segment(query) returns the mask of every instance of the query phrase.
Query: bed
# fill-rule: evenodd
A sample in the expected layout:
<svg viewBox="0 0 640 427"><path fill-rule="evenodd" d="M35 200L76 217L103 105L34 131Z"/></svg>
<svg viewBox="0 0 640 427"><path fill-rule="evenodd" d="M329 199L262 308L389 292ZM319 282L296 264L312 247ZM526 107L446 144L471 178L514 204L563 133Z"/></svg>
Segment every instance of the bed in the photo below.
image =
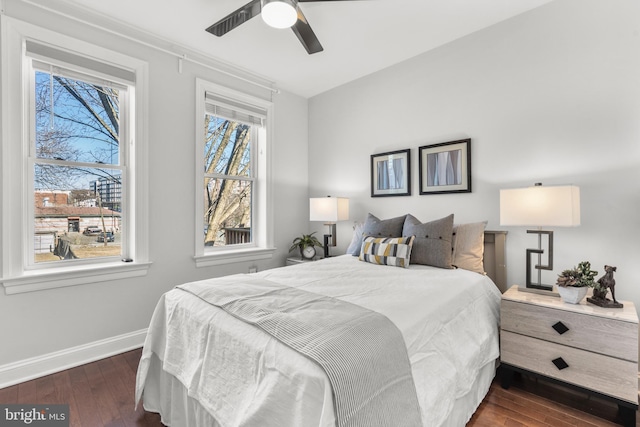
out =
<svg viewBox="0 0 640 427"><path fill-rule="evenodd" d="M499 353L498 334L500 291L504 286L504 232L484 232L484 268L486 275L462 269L445 269L424 265L411 265L407 268L390 267L360 261L358 257L346 255L250 274L252 280L263 280L345 301L382 314L397 326L405 343L419 406L421 426L462 426L467 422L486 394L493 378ZM152 318L137 374L136 402L142 401L146 411L161 413L162 423L171 426L232 426L327 427L336 425L334 398L327 374L318 364L257 328L181 289L173 289L161 297ZM196 286L211 286L244 278L250 275L236 275L198 282Z"/></svg>

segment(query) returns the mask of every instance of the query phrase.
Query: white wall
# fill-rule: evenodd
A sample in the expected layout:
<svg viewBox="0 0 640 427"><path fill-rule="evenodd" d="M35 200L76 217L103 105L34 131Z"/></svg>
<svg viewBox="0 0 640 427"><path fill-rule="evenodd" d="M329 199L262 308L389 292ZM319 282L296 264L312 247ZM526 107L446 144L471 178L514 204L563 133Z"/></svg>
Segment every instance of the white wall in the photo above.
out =
<svg viewBox="0 0 640 427"><path fill-rule="evenodd" d="M196 269L193 257L194 251L195 163L195 81L198 77L236 89L264 96L265 90L194 64L184 62L182 74L178 73L178 60L170 55L25 5L8 1L6 11L9 15L149 62L149 82L150 210L150 258L153 263L147 277L7 296L0 291L0 375L4 367L47 354L81 346L142 330L148 326L153 309L161 294L179 283L228 274L248 272L249 265L257 265L259 270L284 265L290 243L297 234L308 229L308 216L297 212L308 212L307 163L307 100L288 93L274 94L275 135L269 146L272 150L275 243L278 249L272 260L255 263L242 263Z"/></svg>
<svg viewBox="0 0 640 427"><path fill-rule="evenodd" d="M291 239L308 229L308 196L345 196L351 199L352 220L362 220L369 211L383 218L412 212L424 221L454 212L458 223L488 218L490 229L498 228L498 189L529 185L536 181L553 184L575 183L582 188L582 227L556 230L556 272L587 258L600 270L605 263L617 265L618 296L640 303L640 290L633 273L640 255L640 119L640 4L634 0L557 0L545 6L309 100L285 93L274 95L276 131L273 147L274 221L277 253L272 261L257 263L260 270L283 264ZM234 79L186 62L180 75L176 59L152 49L7 0L6 12L34 23L150 62L150 191L151 269L147 277L8 296L0 293L0 370L11 364L145 329L159 296L178 283L248 270L247 263L196 269L193 259L194 153L194 92L196 76L253 93L256 89ZM472 137L473 194L418 196L418 146ZM412 147L413 165L413 197L370 198L370 154ZM535 246L534 237L525 235L525 228L510 228L508 243L509 282L521 282L524 274L524 249ZM337 252L344 251L350 239L350 222L339 223ZM324 234L323 225L313 222L312 227Z"/></svg>
<svg viewBox="0 0 640 427"><path fill-rule="evenodd" d="M499 229L499 189L528 186L538 181L548 185L575 184L581 187L582 219L580 228L555 228L555 269L543 276L543 281L554 284L557 273L586 259L601 273L605 264L617 266L617 297L640 304L640 284L635 276L640 256L640 55L640 2L633 0L559 0L313 98L309 102L310 150L310 197L329 194L351 198L351 220L363 220L368 211L382 218L412 213L424 221L454 213L456 222L487 220L489 229ZM418 195L418 147L463 138L472 138L472 194ZM412 197L370 198L370 154L412 148ZM526 248L537 247L536 236L527 235L524 227L508 228L508 282L524 283ZM350 223L340 223L337 252L344 251L350 239ZM321 231L322 224L311 224Z"/></svg>

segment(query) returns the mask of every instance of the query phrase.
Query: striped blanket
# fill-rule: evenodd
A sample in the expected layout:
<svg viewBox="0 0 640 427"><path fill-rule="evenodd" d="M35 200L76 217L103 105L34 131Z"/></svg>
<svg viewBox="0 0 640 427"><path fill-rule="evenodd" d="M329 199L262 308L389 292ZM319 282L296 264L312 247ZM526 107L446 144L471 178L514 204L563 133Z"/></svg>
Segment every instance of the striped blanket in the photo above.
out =
<svg viewBox="0 0 640 427"><path fill-rule="evenodd" d="M338 427L370 427L377 426L416 427L422 425L420 411L405 344L400 332L392 322L383 315L353 304L299 289L289 287L251 275L238 275L237 284L226 281L205 283L196 282L178 286L180 290L188 292L242 320L260 328L285 344L319 364L327 374L332 387Z"/></svg>

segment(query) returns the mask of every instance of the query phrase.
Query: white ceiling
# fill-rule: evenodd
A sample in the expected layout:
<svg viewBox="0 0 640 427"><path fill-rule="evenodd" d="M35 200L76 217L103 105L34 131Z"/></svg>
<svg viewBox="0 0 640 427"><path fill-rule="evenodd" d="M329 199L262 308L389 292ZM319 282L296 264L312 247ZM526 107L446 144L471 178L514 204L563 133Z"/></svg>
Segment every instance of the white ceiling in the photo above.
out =
<svg viewBox="0 0 640 427"><path fill-rule="evenodd" d="M324 48L323 52L309 56L291 30L279 30L268 27L260 17L255 17L220 38L205 32L205 28L245 4L249 0L68 0L68 2L93 10L224 62L230 63L273 81L278 88L306 97L310 97L417 55L546 3L551 0L383 0L327 1L299 4Z"/></svg>

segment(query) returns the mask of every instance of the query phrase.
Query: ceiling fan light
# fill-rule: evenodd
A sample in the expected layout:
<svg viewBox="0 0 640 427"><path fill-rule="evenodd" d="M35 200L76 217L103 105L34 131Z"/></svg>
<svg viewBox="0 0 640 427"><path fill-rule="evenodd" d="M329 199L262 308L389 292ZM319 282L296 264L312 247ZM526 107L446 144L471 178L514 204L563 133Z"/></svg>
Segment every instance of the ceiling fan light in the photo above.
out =
<svg viewBox="0 0 640 427"><path fill-rule="evenodd" d="M281 29L284 28L289 28L294 25L297 19L297 12L295 4L291 1L285 0L262 0L263 3L261 13L262 18L266 24L272 27Z"/></svg>

